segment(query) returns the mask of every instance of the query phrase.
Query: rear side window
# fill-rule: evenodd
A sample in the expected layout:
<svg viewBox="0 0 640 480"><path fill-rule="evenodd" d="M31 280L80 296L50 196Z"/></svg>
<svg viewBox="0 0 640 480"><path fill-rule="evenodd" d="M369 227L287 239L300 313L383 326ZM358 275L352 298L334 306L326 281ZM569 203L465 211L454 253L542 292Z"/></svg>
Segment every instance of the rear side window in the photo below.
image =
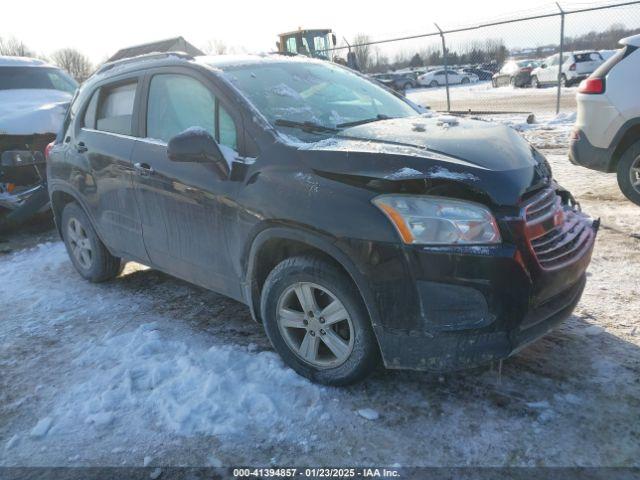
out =
<svg viewBox="0 0 640 480"><path fill-rule="evenodd" d="M126 135L132 135L132 122L134 105L137 82L127 83L127 84L104 88L101 91L100 100L96 120L96 129L102 131Z"/></svg>
<svg viewBox="0 0 640 480"><path fill-rule="evenodd" d="M587 53L575 54L574 57L576 63L580 63L594 61L598 61L602 60L602 59L601 55L597 52L589 52L591 53Z"/></svg>

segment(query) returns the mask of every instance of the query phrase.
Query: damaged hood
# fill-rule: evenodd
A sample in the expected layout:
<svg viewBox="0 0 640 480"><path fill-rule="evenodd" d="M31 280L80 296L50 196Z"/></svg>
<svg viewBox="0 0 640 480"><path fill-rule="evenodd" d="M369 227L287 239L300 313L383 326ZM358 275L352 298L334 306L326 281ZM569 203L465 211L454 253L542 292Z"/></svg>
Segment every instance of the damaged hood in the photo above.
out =
<svg viewBox="0 0 640 480"><path fill-rule="evenodd" d="M24 135L50 133L57 133L63 121L65 113L72 96L66 92L50 89L12 89L10 90L0 90L0 135Z"/></svg>
<svg viewBox="0 0 640 480"><path fill-rule="evenodd" d="M304 159L314 170L333 174L375 178L393 181L420 179L461 182L473 189L486 193L498 205L516 205L523 193L542 184L549 184L551 175L545 159L514 130L506 126L488 122L449 117L410 117L375 122L343 130L339 135L325 140L299 147L307 152Z"/></svg>

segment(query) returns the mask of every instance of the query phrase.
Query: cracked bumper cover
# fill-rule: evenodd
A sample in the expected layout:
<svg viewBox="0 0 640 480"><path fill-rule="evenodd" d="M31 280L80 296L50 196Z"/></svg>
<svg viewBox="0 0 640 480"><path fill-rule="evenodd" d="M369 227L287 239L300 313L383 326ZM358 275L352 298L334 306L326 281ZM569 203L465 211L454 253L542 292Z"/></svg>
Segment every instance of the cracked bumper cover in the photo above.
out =
<svg viewBox="0 0 640 480"><path fill-rule="evenodd" d="M516 246L435 248L419 247L404 247L405 272L398 271L398 277L377 286L375 294L381 319L374 326L386 368L444 371L470 368L508 357L544 335L570 316L580 299L586 283L586 271L592 254L598 223L594 222L588 227L594 230L593 238L573 262L556 269L543 269ZM394 270L387 264L385 268L387 275ZM405 281L400 280L400 274L405 275Z"/></svg>

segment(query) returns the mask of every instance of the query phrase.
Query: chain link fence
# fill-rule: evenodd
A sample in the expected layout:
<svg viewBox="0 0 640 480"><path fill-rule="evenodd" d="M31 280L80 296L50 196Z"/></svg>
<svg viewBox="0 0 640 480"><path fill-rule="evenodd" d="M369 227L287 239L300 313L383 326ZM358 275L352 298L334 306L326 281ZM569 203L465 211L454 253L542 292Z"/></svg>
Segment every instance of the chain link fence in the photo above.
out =
<svg viewBox="0 0 640 480"><path fill-rule="evenodd" d="M333 49L333 57L344 58L349 54L356 59L362 71L372 75L390 74L397 79L396 85L413 87L407 93L412 100L440 111L475 113L547 113L570 112L576 110L575 95L580 81L593 71L619 48L618 41L622 38L640 33L640 1L565 7L559 4L551 9L524 11L521 17L496 19L480 24L447 29L434 24L433 31L384 40L372 40L361 34L351 45L344 44Z"/></svg>

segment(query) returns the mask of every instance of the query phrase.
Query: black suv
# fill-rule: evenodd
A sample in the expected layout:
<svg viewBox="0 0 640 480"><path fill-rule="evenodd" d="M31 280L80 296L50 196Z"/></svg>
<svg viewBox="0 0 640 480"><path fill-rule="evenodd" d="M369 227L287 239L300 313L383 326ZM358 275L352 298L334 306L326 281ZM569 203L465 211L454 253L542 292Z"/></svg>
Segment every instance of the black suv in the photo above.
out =
<svg viewBox="0 0 640 480"><path fill-rule="evenodd" d="M49 190L57 224L74 266L84 278L97 283L118 276L125 260L137 261L246 303L287 365L316 382L339 385L360 380L382 360L388 368L443 370L465 368L509 356L569 316L582 293L598 225L579 212L570 194L555 183L545 158L510 128L485 122L432 116L393 92L344 67L318 60L277 56L200 57L172 54L146 56L106 65L80 87L48 159Z"/></svg>

